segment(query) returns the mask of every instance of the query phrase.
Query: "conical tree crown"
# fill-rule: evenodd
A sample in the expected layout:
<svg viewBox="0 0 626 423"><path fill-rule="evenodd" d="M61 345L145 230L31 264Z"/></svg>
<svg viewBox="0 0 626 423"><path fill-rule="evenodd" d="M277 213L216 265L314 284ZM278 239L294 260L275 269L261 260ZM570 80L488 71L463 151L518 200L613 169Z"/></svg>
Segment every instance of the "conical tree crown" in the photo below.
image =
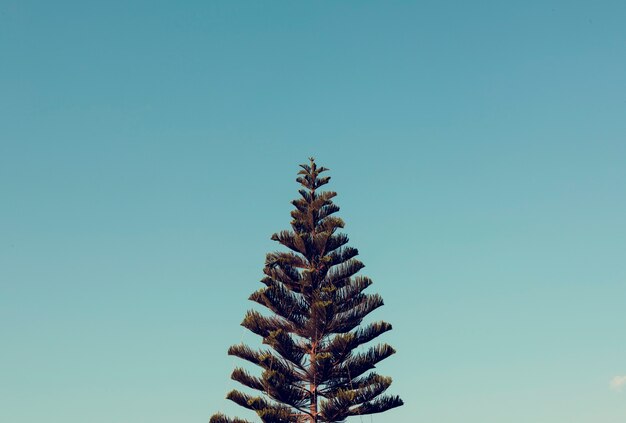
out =
<svg viewBox="0 0 626 423"><path fill-rule="evenodd" d="M356 275L365 266L356 258L358 250L347 245L349 238L338 230L344 227L344 222L334 215L340 208L332 202L336 192L318 190L329 182L330 176L322 176L328 169L318 166L311 157L309 164L302 164L296 180L301 185L300 198L293 201L291 229L274 234L271 238L289 249L267 254L262 288L252 294L249 298L267 308L270 313L264 314L252 310L247 313L241 325L261 337L267 349L255 350L243 344L232 346L228 353L261 367L260 377L253 375L243 368L235 368L231 377L259 394L250 394L235 390L226 395L228 399L255 412L263 423L304 422L341 422L350 416L379 413L403 404L401 398L382 394L391 385L391 378L382 376L372 371L378 363L396 352L390 345L380 344L366 348L358 348L391 329L391 325L383 321L362 325L363 318L384 304L380 295L363 292L373 283L368 277ZM246 420L232 419L217 413L211 419L211 423L251 423Z"/></svg>

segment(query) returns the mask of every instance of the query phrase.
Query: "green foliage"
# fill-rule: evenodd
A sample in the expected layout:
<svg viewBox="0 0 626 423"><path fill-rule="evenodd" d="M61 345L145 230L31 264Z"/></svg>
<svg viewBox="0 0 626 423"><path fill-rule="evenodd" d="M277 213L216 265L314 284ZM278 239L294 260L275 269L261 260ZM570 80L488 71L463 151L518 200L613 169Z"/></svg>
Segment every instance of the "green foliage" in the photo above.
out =
<svg viewBox="0 0 626 423"><path fill-rule="evenodd" d="M227 353L261 367L261 376L256 376L241 368L236 368L230 377L250 389L259 392L259 397L235 390L228 393L227 398L245 408L255 411L263 423L304 422L342 422L349 417L383 412L403 404L399 397L384 394L392 380L371 371L381 361L396 353L391 346L383 343L365 348L366 344L392 328L391 324L380 321L363 326L362 321L370 313L384 304L380 295L363 292L373 283L369 278L356 275L365 266L356 258L358 250L347 245L349 237L337 231L344 227L344 221L332 215L340 209L332 201L336 192L317 190L329 182L330 176L319 176L328 169L317 166L313 158L310 163L302 165L297 180L303 187L299 191L301 197L293 201L291 228L274 234L271 238L290 250L267 253L262 287L248 298L271 311L267 316L253 310L246 312L242 326L260 336L269 350L254 350L244 344L232 346ZM251 423L217 414L211 418L210 423Z"/></svg>

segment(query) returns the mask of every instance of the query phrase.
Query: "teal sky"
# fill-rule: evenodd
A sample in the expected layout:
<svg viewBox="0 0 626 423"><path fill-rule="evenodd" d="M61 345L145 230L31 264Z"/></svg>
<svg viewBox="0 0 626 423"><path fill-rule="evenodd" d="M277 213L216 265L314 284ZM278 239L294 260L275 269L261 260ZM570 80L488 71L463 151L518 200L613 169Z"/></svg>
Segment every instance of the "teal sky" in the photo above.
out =
<svg viewBox="0 0 626 423"><path fill-rule="evenodd" d="M206 422L214 411L250 416L222 398L235 384L228 377L236 362L225 353L231 343L258 341L238 326L262 275L265 254L278 248L269 237L289 224L290 201L297 196L296 167L312 155L330 169L346 229L386 305L372 316L394 323L394 330L382 338L399 349L380 369L395 379L391 391L404 397L406 406L362 421L381 423L610 423L626 421L626 391L610 381L626 372L626 1L425 2L393 1L187 1L40 2L0 0L0 421L10 423L138 423Z"/></svg>

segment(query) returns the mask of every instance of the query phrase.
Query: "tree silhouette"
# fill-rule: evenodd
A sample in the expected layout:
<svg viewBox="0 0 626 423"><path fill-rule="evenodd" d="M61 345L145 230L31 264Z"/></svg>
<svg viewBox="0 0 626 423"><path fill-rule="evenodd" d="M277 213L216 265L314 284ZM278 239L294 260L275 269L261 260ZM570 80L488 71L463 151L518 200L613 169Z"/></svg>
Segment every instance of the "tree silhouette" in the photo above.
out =
<svg viewBox="0 0 626 423"><path fill-rule="evenodd" d="M261 421L267 423L305 422L343 422L349 417L383 412L403 404L399 396L384 395L392 380L371 371L377 364L396 352L389 344L358 348L393 328L390 324L382 321L364 325L361 320L384 303L379 294L367 294L363 291L373 283L368 277L355 275L365 266L356 258L358 250L347 245L349 237L336 231L344 227L344 222L334 215L340 208L331 201L337 193L318 189L329 182L330 176L319 176L328 169L317 166L312 157L309 164L302 164L296 180L301 184L300 197L293 201L291 228L275 234L271 237L291 251L267 253L262 282L264 286L250 296L251 300L269 309L271 315L265 315L253 310L248 311L242 323L245 328L262 337L267 349L255 350L243 344L232 346L227 352L262 368L260 378L241 368L236 368L230 377L258 393L253 394L232 390L226 397L241 406L256 412ZM219 413L211 417L210 423L251 423L245 419L231 418Z"/></svg>

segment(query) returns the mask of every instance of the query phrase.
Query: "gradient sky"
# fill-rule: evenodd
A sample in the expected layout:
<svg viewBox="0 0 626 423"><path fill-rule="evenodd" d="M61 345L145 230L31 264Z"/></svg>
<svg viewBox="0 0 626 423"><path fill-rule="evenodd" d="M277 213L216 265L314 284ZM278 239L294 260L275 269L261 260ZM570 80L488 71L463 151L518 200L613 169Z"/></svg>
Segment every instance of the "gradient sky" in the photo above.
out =
<svg viewBox="0 0 626 423"><path fill-rule="evenodd" d="M470 423L610 423L626 421L626 396L612 379L626 374L626 1L426 2L392 1L187 1L38 2L2 0L0 10L0 421L8 423L203 423L218 409L245 417L251 415L224 400L236 360L225 355L229 344L258 341L238 326L261 277L265 254L278 248L269 236L288 226L298 164L312 155L332 170L332 182L350 238L386 305L372 316L392 322L395 330L380 338L399 349L379 370L395 378L391 391L402 396L407 405L363 422Z"/></svg>

